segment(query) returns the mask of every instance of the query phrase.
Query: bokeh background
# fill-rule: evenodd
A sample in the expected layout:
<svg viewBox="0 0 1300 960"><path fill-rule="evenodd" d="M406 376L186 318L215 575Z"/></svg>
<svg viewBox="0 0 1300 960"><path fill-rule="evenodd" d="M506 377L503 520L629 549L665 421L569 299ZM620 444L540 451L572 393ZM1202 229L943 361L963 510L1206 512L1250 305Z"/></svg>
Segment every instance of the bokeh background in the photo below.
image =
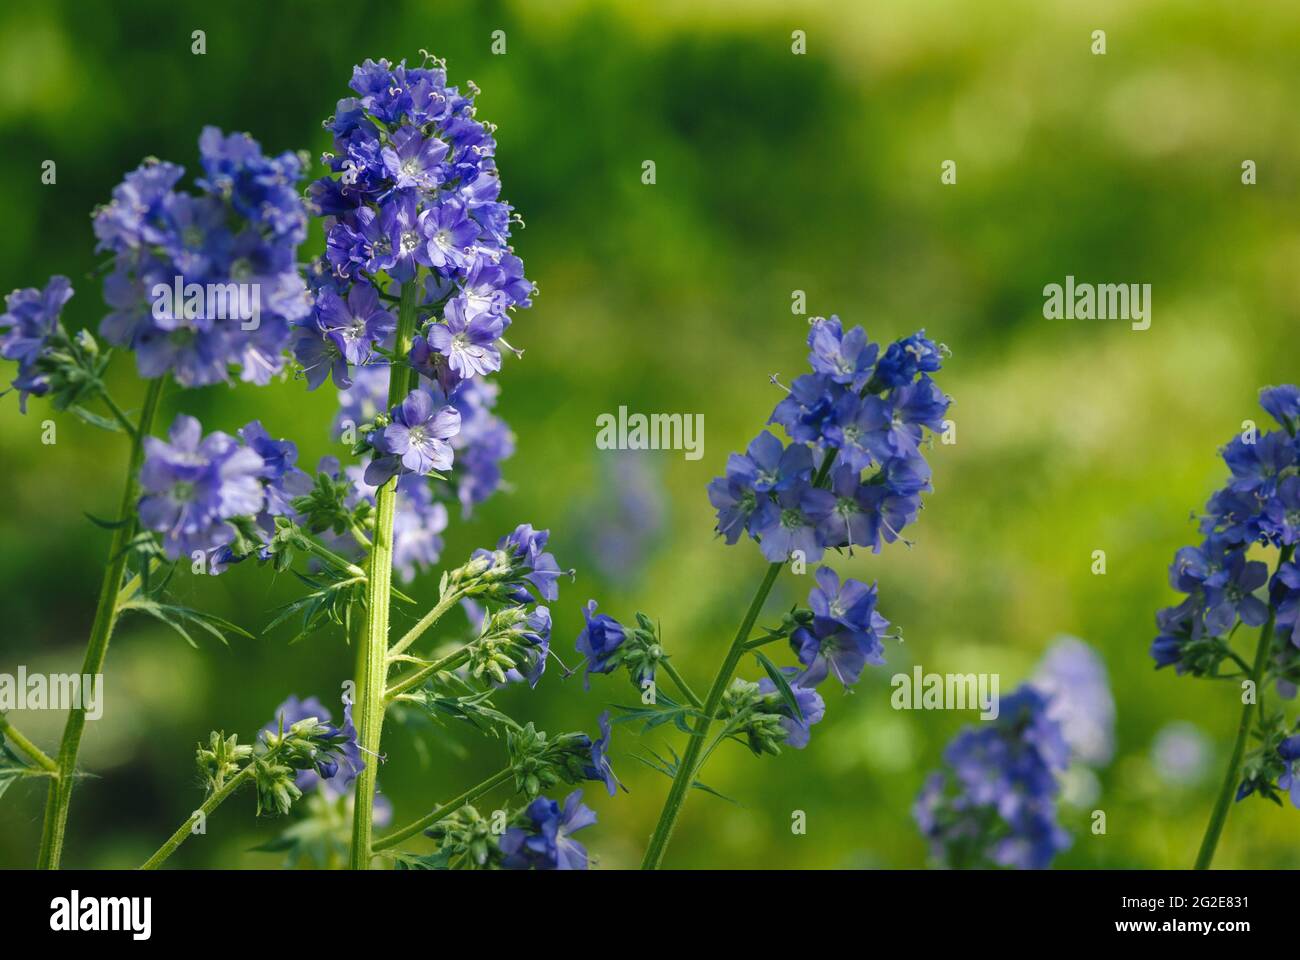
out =
<svg viewBox="0 0 1300 960"><path fill-rule="evenodd" d="M718 752L702 779L739 802L692 796L667 859L678 867L923 867L928 860L909 807L948 739L975 715L890 710L888 676L896 670L999 672L1005 692L1027 676L1058 633L1085 638L1105 659L1118 711L1115 759L1097 774L1095 800L1061 810L1075 841L1059 867L1189 867L1199 841L1239 712L1233 688L1154 672L1147 653L1173 550L1194 536L1191 518L1224 473L1215 449L1257 411L1257 387L1296 380L1299 131L1293 115L1300 84L1300 9L1289 3L913 0L881 3L693 0L440 4L83 2L55 0L0 10L0 181L6 185L0 280L7 290L65 272L79 289L64 319L93 327L102 315L88 213L147 154L194 166L202 125L249 131L269 150L328 148L321 126L361 58L417 58L421 46L447 58L452 81L480 84L479 116L497 122L505 195L528 221L516 244L542 294L511 330L526 358L506 363L500 409L519 437L509 490L448 530L445 558L454 564L523 520L551 528L556 556L579 571L555 608L557 652L570 656L586 599L627 620L638 608L659 619L678 666L704 688L764 568L756 547L716 541L704 486L760 427L779 395L767 377L802 371L807 318L791 314L792 290L806 290L810 314L836 314L887 341L922 326L953 351L940 383L956 400L957 444L934 449L935 489L907 547L835 561L842 573L880 582L881 609L907 637L850 697L828 688L828 713L809 749L759 761L737 745ZM247 564L220 578L178 577L179 599L237 620L258 638L190 647L151 620L125 618L109 651L106 715L89 726L81 759L91 777L74 794L66 866L127 867L140 863L200 801L192 748L213 727L250 737L289 692L335 701L354 656L337 631L289 645L290 627L262 634L272 608L296 595L293 580ZM0 670L73 671L79 664L109 537L82 514L111 515L121 490L122 439L64 417L54 446L41 445L42 401L24 418L10 396L0 402ZM389 726L381 785L404 822L500 768L504 747L457 728L435 734ZM334 395L291 380L268 387L169 392L161 422L182 409L225 431L258 416L273 434L297 440L307 465L329 452ZM669 782L631 758L640 742L626 729L615 740L615 764L631 791L612 799L587 789L601 822L583 835L603 867L635 866ZM705 414L705 457L692 463L676 451L621 455L595 449L595 417L618 409ZM1084 281L1152 283L1153 324L1142 333L1122 322L1044 320L1041 288L1070 274ZM1300 867L1299 811L1251 800L1232 811L1217 865ZM255 819L250 794L230 802L172 861L181 866L275 866L278 855L251 851L285 826ZM583 688L552 669L536 692L508 690L501 703L547 729L587 728L604 705L632 698L622 678ZM44 783L17 784L0 802L0 867L30 866L36 856ZM26 712L13 721L52 751L63 716ZM806 594L811 579L783 575L768 617ZM123 404L138 403L140 386L121 357L113 387ZM1088 832L1090 810L1106 811L1107 835ZM958 184L940 184L941 161L956 160ZM807 811L808 835L791 835L793 809ZM426 601L437 588L432 574L409 588ZM1092 30L1107 31L1107 55L1090 53ZM206 30L207 55L190 54L193 29ZM39 183L45 159L57 161L57 185ZM1242 161L1258 164L1258 185L1241 184ZM807 55L791 54L794 29L807 31ZM495 29L507 32L507 54L490 54ZM640 182L645 159L657 163L657 184ZM1106 575L1090 572L1097 549L1107 553Z"/></svg>

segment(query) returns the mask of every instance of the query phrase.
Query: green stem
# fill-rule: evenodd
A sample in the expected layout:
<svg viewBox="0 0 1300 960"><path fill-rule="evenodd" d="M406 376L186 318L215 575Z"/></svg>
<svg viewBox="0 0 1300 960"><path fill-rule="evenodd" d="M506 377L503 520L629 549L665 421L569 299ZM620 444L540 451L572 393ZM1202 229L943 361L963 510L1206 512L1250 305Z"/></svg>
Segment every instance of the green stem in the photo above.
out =
<svg viewBox="0 0 1300 960"><path fill-rule="evenodd" d="M768 644L787 637L788 633L779 632L770 632L746 642L745 647L746 651L757 649Z"/></svg>
<svg viewBox="0 0 1300 960"><path fill-rule="evenodd" d="M1253 715L1263 681L1275 625L1275 612L1271 607L1268 618L1261 630L1252 673L1253 689L1251 699L1243 705L1236 739L1230 761L1195 863L1195 869L1204 870L1210 867L1238 785L1238 779ZM1293 546L1286 546L1282 551L1279 561L1279 567L1289 561L1293 552Z"/></svg>
<svg viewBox="0 0 1300 960"><path fill-rule="evenodd" d="M106 389L101 387L99 391L101 398L112 414L115 420L122 426L126 433L134 439L137 431L136 427L116 403Z"/></svg>
<svg viewBox="0 0 1300 960"><path fill-rule="evenodd" d="M403 677L386 690L383 698L386 703L395 699L403 693L419 685L426 679L440 672L456 669L470 659L469 644L458 650Z"/></svg>
<svg viewBox="0 0 1300 960"><path fill-rule="evenodd" d="M0 732L10 741L31 759L44 769L57 775L59 770L58 764L11 724L4 714L0 714Z"/></svg>
<svg viewBox="0 0 1300 960"><path fill-rule="evenodd" d="M396 643L392 645L389 651L389 658L393 659L411 646L460 600L463 595L459 590L451 590Z"/></svg>
<svg viewBox="0 0 1300 960"><path fill-rule="evenodd" d="M757 591L709 690L702 708L702 717L697 721L680 762L666 801L642 862L642 869L656 869L660 867L675 824L690 788L694 782L706 736L736 667L744 651L744 646L783 565L779 563L771 563Z"/></svg>
<svg viewBox="0 0 1300 960"><path fill-rule="evenodd" d="M123 577L127 560L127 547L134 533L139 474L143 458L143 439L150 434L166 379L161 377L149 382L138 424L133 434L121 504L99 595L96 612L81 670L82 675L101 675L118 612ZM71 709L65 726L57 760L58 775L49 786L37 867L43 869L57 869L60 864L79 748L86 721L85 707Z"/></svg>
<svg viewBox="0 0 1300 960"><path fill-rule="evenodd" d="M678 689L691 705L697 709L703 707L703 701L698 697L685 680L667 658L659 660L659 665L674 683Z"/></svg>
<svg viewBox="0 0 1300 960"><path fill-rule="evenodd" d="M339 555L307 536L305 540L309 551L334 566L359 579L364 579L367 575L364 569Z"/></svg>
<svg viewBox="0 0 1300 960"><path fill-rule="evenodd" d="M201 818L205 819L241 786L254 775L256 764L275 755L279 747L274 747L259 758L253 758L236 774L204 801L200 808L185 821L139 869L144 870L154 870L173 853L192 834L194 826Z"/></svg>
<svg viewBox="0 0 1300 960"><path fill-rule="evenodd" d="M386 683L394 521L397 482L395 476L377 490L373 542L369 558L366 629L362 644L362 668L357 680L359 707L358 739L365 765L356 780L353 828L349 864L352 869L368 869L372 858L373 806L385 709L384 692ZM408 356L415 328L420 281L418 271L416 276L403 284L395 342L395 355L400 358ZM389 410L398 405L407 396L413 371L395 362L391 368L388 401Z"/></svg>
<svg viewBox="0 0 1300 960"><path fill-rule="evenodd" d="M374 842L372 849L376 852L388 849L417 834L467 804L472 802L501 784L507 782L513 775L513 769L508 767L453 799L438 807L422 818Z"/></svg>

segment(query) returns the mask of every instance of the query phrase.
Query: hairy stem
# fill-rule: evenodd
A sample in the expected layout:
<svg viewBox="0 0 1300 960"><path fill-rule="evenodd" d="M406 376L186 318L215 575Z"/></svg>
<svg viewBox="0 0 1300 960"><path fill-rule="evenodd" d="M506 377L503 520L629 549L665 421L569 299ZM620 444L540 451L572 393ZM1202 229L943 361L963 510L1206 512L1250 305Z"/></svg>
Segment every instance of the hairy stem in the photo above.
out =
<svg viewBox="0 0 1300 960"><path fill-rule="evenodd" d="M367 575L364 569L332 551L312 538L306 538L307 547L310 552L328 563L358 579L364 579Z"/></svg>
<svg viewBox="0 0 1300 960"><path fill-rule="evenodd" d="M368 564L367 617L360 658L361 670L357 680L360 713L358 741L363 754L364 766L357 778L349 865L353 869L369 869L372 854L373 806L385 708L384 696L387 674L387 652L392 566L393 539L397 478L393 477L377 490L373 540ZM396 357L405 358L409 353L415 327L420 283L419 274L402 285L395 345ZM391 368L388 401L389 409L399 404L409 391L412 370L396 361Z"/></svg>
<svg viewBox="0 0 1300 960"><path fill-rule="evenodd" d="M389 703L407 691L419 685L437 673L455 669L461 666L470 659L469 644L442 658L402 677L384 692L384 700Z"/></svg>
<svg viewBox="0 0 1300 960"><path fill-rule="evenodd" d="M667 658L659 660L659 665L674 683L677 688L692 706L698 709L703 706L703 702Z"/></svg>
<svg viewBox="0 0 1300 960"><path fill-rule="evenodd" d="M11 742L39 766L47 771L57 775L59 769L58 764L11 724L5 715L0 712L0 732Z"/></svg>
<svg viewBox="0 0 1300 960"><path fill-rule="evenodd" d="M719 705L739 661L750 633L783 565L779 563L771 563L768 568L708 692L702 708L702 715L697 721L675 774L669 794L642 861L642 869L659 869L674 827L701 761L701 753L708 732Z"/></svg>
<svg viewBox="0 0 1300 960"><path fill-rule="evenodd" d="M143 439L150 434L164 386L164 377L149 381L138 425L134 428L122 498L99 595L96 611L81 670L82 675L101 675L120 606L122 580L127 560L127 547L134 534L139 471L143 460ZM47 796L41 842L37 865L40 869L57 869L60 864L78 754L86 720L85 707L73 707L66 722L57 760L59 774L51 782Z"/></svg>
<svg viewBox="0 0 1300 960"><path fill-rule="evenodd" d="M452 590L444 597L392 646L389 652L390 659L394 658L410 647L462 598L463 594L458 590Z"/></svg>
<svg viewBox="0 0 1300 960"><path fill-rule="evenodd" d="M261 758L253 758L221 787L209 796L204 802L162 845L139 869L144 870L154 870L173 853L192 833L194 827L201 818L206 819L218 807L254 775L256 763L274 756L279 747L267 751Z"/></svg>
<svg viewBox="0 0 1300 960"><path fill-rule="evenodd" d="M390 848L415 835L469 803L509 780L513 775L512 769L508 767L486 780L469 789L454 799L436 808L425 816L402 828L392 832L374 843L372 849L377 852Z"/></svg>
<svg viewBox="0 0 1300 960"><path fill-rule="evenodd" d="M1268 618L1260 632L1251 679L1254 687L1251 699L1243 705L1236 739L1227 770L1195 862L1195 869L1204 870L1210 867L1237 788L1239 775L1256 702L1261 700L1261 686L1270 651L1275 622L1275 612L1271 607ZM1278 563L1278 567L1290 561L1294 547L1289 545L1283 549Z"/></svg>

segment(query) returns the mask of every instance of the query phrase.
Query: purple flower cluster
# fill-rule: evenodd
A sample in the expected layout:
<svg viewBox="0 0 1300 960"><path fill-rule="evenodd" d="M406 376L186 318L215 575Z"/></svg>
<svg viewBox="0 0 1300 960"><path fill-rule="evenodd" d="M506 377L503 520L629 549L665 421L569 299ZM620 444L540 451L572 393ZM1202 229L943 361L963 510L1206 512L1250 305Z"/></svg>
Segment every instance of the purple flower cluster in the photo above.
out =
<svg viewBox="0 0 1300 960"><path fill-rule="evenodd" d="M332 173L310 185L312 211L325 219L326 251L311 273L317 308L303 322L294 350L314 389L329 375L340 388L351 386L352 369L372 362L374 352L390 340L394 325L390 312L379 307L379 298L396 299L400 286L425 276L419 300L423 326L406 361L449 391L461 381L495 372L501 365L501 338L510 324L509 309L530 306L533 287L509 244L513 209L501 200L492 127L475 119L473 84L466 93L448 84L444 65L437 61L418 67L368 60L355 68L350 86L356 95L339 101L335 115L325 125L333 136L334 152L325 157Z"/></svg>
<svg viewBox="0 0 1300 960"><path fill-rule="evenodd" d="M1047 868L1057 854L1068 847L1071 839L1059 825L1056 817L1057 775L1069 765L1069 749L1058 723L1049 716L1049 699L1027 684L1002 700L998 717L962 731L945 749L945 769L928 777L914 807L913 814L937 861L951 868L974 868L992 865L1025 869Z"/></svg>
<svg viewBox="0 0 1300 960"><path fill-rule="evenodd" d="M481 378L462 381L447 392L435 382L422 380L420 389L428 394L437 408L451 407L460 417L460 429L446 440L454 455L448 472L448 481L461 505L463 515L469 516L473 508L501 488L503 482L500 463L514 454L515 438L507 424L493 413L499 391L497 384ZM335 436L340 435L348 425L353 427L373 421L383 409L388 393L389 369L385 364L358 368L353 375L351 386L339 392L340 408L334 424Z"/></svg>
<svg viewBox="0 0 1300 960"><path fill-rule="evenodd" d="M1169 572L1170 584L1187 598L1157 614L1159 632L1150 649L1158 668L1173 664L1178 673L1213 674L1228 651L1221 640L1239 624L1259 628L1273 615L1278 635L1286 640L1273 665L1283 693L1293 696L1300 665L1300 569L1291 559L1300 535L1300 443L1295 436L1300 417L1300 388L1290 385L1262 390L1261 404L1283 429L1257 433L1254 427L1233 439L1221 451L1231 475L1226 485L1211 496L1199 525L1203 543L1178 549ZM1270 582L1266 563L1246 557L1253 544L1277 547L1283 555Z"/></svg>
<svg viewBox="0 0 1300 960"><path fill-rule="evenodd" d="M274 516L296 517L291 501L311 488L311 479L295 465L298 453L293 442L272 439L257 420L240 429L236 438L218 430L204 437L198 419L179 414L170 429L167 441L150 436L144 439L145 458L139 475L143 494L138 505L143 528L160 533L165 553L173 559L204 554L210 559L211 572L220 574L226 565L246 558L230 550L239 533L231 521L243 518L252 519L264 543L274 532Z"/></svg>
<svg viewBox="0 0 1300 960"><path fill-rule="evenodd" d="M28 288L16 290L6 297L6 308L0 319L0 357L18 362L18 369L11 388L19 390L19 410L25 414L27 397L31 395L42 396L49 390L48 376L40 368L40 361L48 355L52 338L59 332L61 311L73 294L70 280L63 276L53 276L44 289Z"/></svg>
<svg viewBox="0 0 1300 960"><path fill-rule="evenodd" d="M203 176L196 180L197 194L176 190L184 168L167 162L147 161L113 190L112 200L95 211L94 226L99 249L113 252L113 268L104 281L104 297L111 309L99 330L110 343L135 350L139 375L151 379L169 373L183 386L200 386L226 381L232 368L238 368L242 380L263 385L284 368L292 326L310 316L310 296L297 267L297 251L306 234L306 210L297 188L305 172L303 159L292 152L269 158L248 134L229 134L207 126L198 140Z"/></svg>
<svg viewBox="0 0 1300 960"><path fill-rule="evenodd" d="M229 519L256 516L264 508L265 500L261 478L266 466L261 456L229 435L217 430L204 438L199 420L180 414L169 430L169 443L153 436L144 439L145 458L139 479L144 493L139 504L140 521L146 529L162 533L165 552L174 559L200 552L205 554L231 543L237 534Z"/></svg>
<svg viewBox="0 0 1300 960"><path fill-rule="evenodd" d="M812 373L797 378L768 421L782 426L791 439L787 445L765 430L742 453L729 456L725 475L709 483L709 498L718 513L717 529L731 545L745 532L760 543L765 558L781 563L798 551L806 561L818 561L827 548L866 546L878 553L882 543L900 539L903 528L917 517L922 493L931 490L930 470L920 450L926 430L940 431L950 402L928 375L940 368L941 350L921 332L891 345L881 357L860 326L845 332L837 316L814 321L808 340Z"/></svg>
<svg viewBox="0 0 1300 960"><path fill-rule="evenodd" d="M573 838L574 833L596 823L596 814L581 802L582 790L575 790L566 797L562 805L545 797L538 797L526 809L522 824L508 828L500 839L500 848L504 856L501 864L508 869L571 870L588 868L588 855L584 846Z"/></svg>
<svg viewBox="0 0 1300 960"><path fill-rule="evenodd" d="M803 668L796 681L802 686L815 687L832 674L846 689L856 683L866 665L884 664L883 638L890 623L876 611L877 587L854 579L847 579L842 583L834 570L823 565L815 573L816 585L809 593L809 605L813 616L810 624L798 627L791 635L790 644Z"/></svg>

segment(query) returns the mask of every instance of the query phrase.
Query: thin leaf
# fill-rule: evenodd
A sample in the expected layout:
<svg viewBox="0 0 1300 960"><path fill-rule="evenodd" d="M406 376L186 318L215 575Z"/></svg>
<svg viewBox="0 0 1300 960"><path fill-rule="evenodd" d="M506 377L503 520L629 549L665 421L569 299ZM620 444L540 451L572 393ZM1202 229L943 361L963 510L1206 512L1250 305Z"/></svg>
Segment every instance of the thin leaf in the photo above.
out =
<svg viewBox="0 0 1300 960"><path fill-rule="evenodd" d="M134 517L117 521L112 521L97 517L87 512L83 512L84 516L98 527L108 530L115 530L134 522Z"/></svg>
<svg viewBox="0 0 1300 960"><path fill-rule="evenodd" d="M88 424L110 432L124 433L122 425L115 419L103 417L79 405L68 407L69 411Z"/></svg>
<svg viewBox="0 0 1300 960"><path fill-rule="evenodd" d="M754 655L770 678L795 719L802 722L804 718L796 698L783 672L765 655L761 651L755 650Z"/></svg>

